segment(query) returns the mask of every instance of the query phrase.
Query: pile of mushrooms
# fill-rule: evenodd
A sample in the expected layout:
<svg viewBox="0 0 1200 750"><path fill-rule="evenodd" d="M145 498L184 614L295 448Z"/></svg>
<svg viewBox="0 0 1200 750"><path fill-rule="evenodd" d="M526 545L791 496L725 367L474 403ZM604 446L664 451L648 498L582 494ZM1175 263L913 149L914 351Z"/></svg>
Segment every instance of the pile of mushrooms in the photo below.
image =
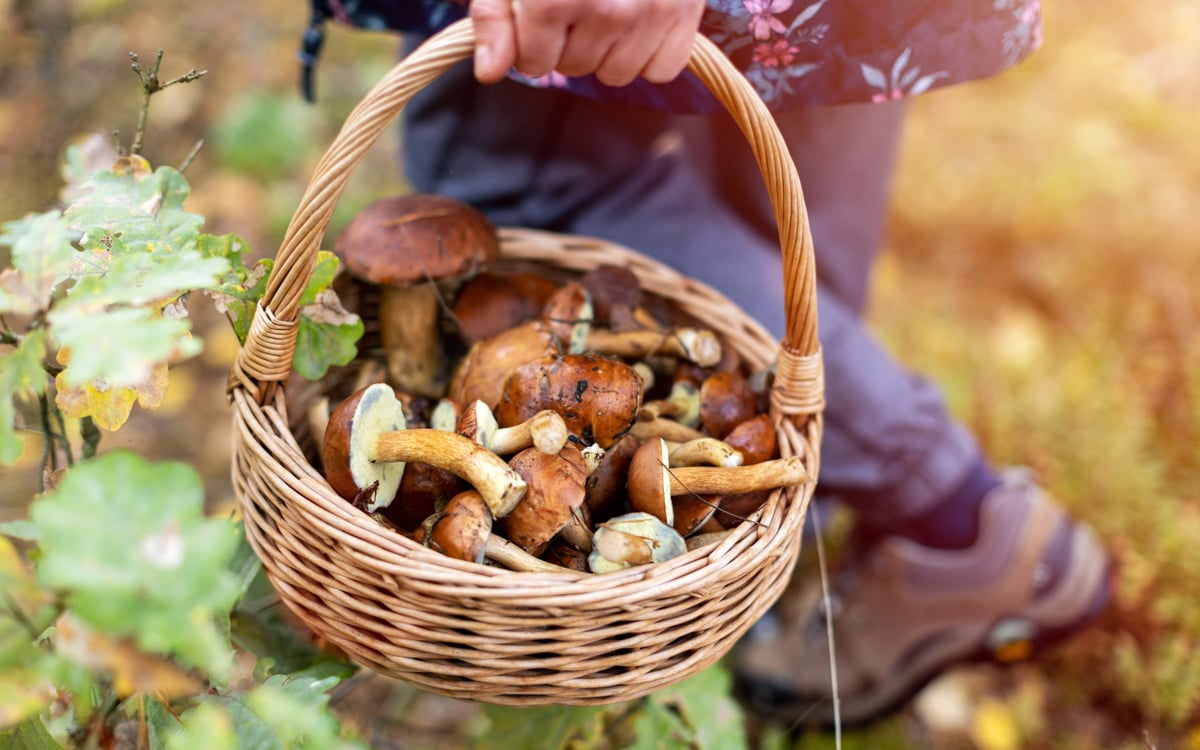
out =
<svg viewBox="0 0 1200 750"><path fill-rule="evenodd" d="M576 571L600 573L667 560L716 539L753 515L773 490L812 481L799 457L780 458L765 401L771 373L750 371L714 332L694 325L652 295L643 294L637 276L623 266L603 265L575 277L493 268L500 251L496 231L484 216L466 205L436 196L410 194L377 201L353 219L335 244L344 266L361 283L378 287L378 309L359 311L379 320L382 355L361 360L374 379L330 410L319 457L331 489L387 527L453 558L522 571Z"/></svg>

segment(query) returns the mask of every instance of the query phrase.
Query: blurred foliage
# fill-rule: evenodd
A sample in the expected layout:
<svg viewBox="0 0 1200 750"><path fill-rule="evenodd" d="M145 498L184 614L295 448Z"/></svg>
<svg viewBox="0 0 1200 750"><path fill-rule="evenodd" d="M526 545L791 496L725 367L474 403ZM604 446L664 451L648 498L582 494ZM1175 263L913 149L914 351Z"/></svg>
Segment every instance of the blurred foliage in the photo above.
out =
<svg viewBox="0 0 1200 750"><path fill-rule="evenodd" d="M952 405L999 463L1029 464L1074 513L1095 525L1117 557L1117 592L1113 608L1095 628L1028 668L967 670L980 679L959 690L968 717L955 729L934 729L918 703L890 721L843 737L845 748L968 748L1003 742L1016 730L1022 748L1200 747L1200 611L1193 594L1200 586L1200 360L1198 275L1200 240L1193 226L1200 198L1200 6L1190 0L1146 4L1069 0L1046 6L1046 48L1021 67L995 79L929 94L915 101L897 179L887 255L880 267L871 315L885 341L907 362L944 384ZM260 253L271 254L295 208L309 172L347 112L393 60L394 39L333 29L318 70L317 107L297 105L295 51L307 14L304 2L277 0L223 7L166 0L148 6L121 0L6 0L0 18L0 217L15 217L54 206L59 186L57 163L62 143L91 132L133 131L135 88L127 84L127 52L167 47L178 66L208 69L205 85L174 88L154 100L146 153L153 163L181 163L199 140L210 139L186 173L197 189L187 209L207 216L212 232L235 232ZM174 393L157 415L131 418L126 441L146 452L188 460L203 471L210 505L228 504L226 438L220 421L223 377L237 342L213 333L204 357L172 371ZM356 175L334 218L334 229L372 197L404 188L395 170L395 141L385 139ZM413 711L425 703L391 685L388 699L361 707L381 733L419 733ZM0 498L29 496L22 482L41 451L30 444L24 461L0 476ZM191 730L206 733L215 748L234 731L223 715L203 707ZM762 737L764 747L833 747L827 734L792 738L773 726ZM184 440L165 424L192 426ZM348 698L339 708L353 721L355 704Z"/></svg>

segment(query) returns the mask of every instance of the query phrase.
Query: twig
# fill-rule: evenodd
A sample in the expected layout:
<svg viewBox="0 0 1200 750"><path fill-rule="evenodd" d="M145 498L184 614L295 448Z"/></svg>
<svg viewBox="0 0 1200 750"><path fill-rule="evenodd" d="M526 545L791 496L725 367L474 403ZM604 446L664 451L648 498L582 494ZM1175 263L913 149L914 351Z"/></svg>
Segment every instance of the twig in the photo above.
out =
<svg viewBox="0 0 1200 750"><path fill-rule="evenodd" d="M56 419L58 426L58 434L62 442L67 466L70 467L74 465L74 459L66 429L65 420L56 400L52 405L51 413Z"/></svg>
<svg viewBox="0 0 1200 750"><path fill-rule="evenodd" d="M178 169L179 173L184 173L192 163L205 143L204 139L201 139L196 142L191 150L185 158Z"/></svg>
<svg viewBox="0 0 1200 750"><path fill-rule="evenodd" d="M81 419L80 428L82 441L81 454L81 459L89 459L95 456L101 437L101 433L94 421L90 416L86 416Z"/></svg>
<svg viewBox="0 0 1200 750"><path fill-rule="evenodd" d="M809 511L813 514L814 532L822 591L822 605L825 611L828 651L830 665L835 737L835 749L841 750L841 725L838 675L829 580L817 502L811 502Z"/></svg>
<svg viewBox="0 0 1200 750"><path fill-rule="evenodd" d="M55 447L57 437L50 423L49 404L46 394L42 392L38 397L40 418L44 438L43 442L42 477L39 481L39 492L45 492L45 477L47 472L54 472L58 469L57 455Z"/></svg>
<svg viewBox="0 0 1200 750"><path fill-rule="evenodd" d="M130 148L130 155L140 155L142 151L150 98L156 93L174 84L191 82L205 75L208 71L198 71L193 68L186 73L174 79L164 82L159 81L159 73L164 52L161 48L157 53L155 64L151 70L144 69L140 64L138 55L134 52L128 53L132 62L131 67L141 80L143 92L139 110L138 121L133 143Z"/></svg>

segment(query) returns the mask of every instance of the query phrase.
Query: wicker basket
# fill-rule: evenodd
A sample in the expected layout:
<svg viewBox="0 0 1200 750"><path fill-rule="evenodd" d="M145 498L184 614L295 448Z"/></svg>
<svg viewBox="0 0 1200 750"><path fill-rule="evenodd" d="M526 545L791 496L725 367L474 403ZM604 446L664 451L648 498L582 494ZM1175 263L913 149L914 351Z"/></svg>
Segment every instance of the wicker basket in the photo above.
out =
<svg viewBox="0 0 1200 750"><path fill-rule="evenodd" d="M289 227L246 342L230 375L230 392L234 413L233 477L248 537L285 604L319 635L368 668L443 695L500 704L604 704L641 697L697 673L720 658L783 591L797 557L812 483L775 492L759 513L720 541L673 560L601 575L515 572L453 560L391 532L337 496L311 462L311 437L294 429L285 384L291 375L298 306L336 202L358 162L413 95L473 49L473 29L464 20L439 33L397 65L357 106L318 166ZM698 36L689 67L728 108L754 150L774 206L781 240L787 295L787 331L781 344L718 292L629 249L595 239L525 230L501 229L503 263L576 274L607 262L633 269L647 293L662 297L721 336L754 369L777 362L771 409L783 455L800 455L814 477L818 469L823 383L816 329L814 261L799 179L773 120L744 79L712 44Z"/></svg>

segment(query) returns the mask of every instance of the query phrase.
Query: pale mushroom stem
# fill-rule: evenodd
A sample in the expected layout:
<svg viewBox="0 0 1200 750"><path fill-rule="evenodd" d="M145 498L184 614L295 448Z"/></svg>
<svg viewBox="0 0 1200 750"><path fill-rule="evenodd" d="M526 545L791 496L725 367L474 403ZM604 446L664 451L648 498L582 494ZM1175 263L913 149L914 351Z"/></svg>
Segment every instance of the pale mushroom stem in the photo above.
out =
<svg viewBox="0 0 1200 750"><path fill-rule="evenodd" d="M451 472L464 479L479 492L496 518L505 516L521 501L527 489L527 483L498 456L469 438L447 431L424 428L383 432L375 436L368 458L373 462L422 462Z"/></svg>
<svg viewBox="0 0 1200 750"><path fill-rule="evenodd" d="M569 435L565 421L556 411L543 410L521 423L508 427L498 428L491 437L488 447L497 454L514 453L534 445L541 453L556 454L566 445Z"/></svg>
<svg viewBox="0 0 1200 750"><path fill-rule="evenodd" d="M510 570L525 572L568 573L578 575L579 573L536 557L523 550L517 545L493 533L487 539L485 551L486 558Z"/></svg>
<svg viewBox="0 0 1200 750"><path fill-rule="evenodd" d="M722 467L667 467L670 484L670 492L672 496L690 493L705 495L757 491L812 482L812 477L806 470L800 457L793 456L746 466Z"/></svg>
<svg viewBox="0 0 1200 750"><path fill-rule="evenodd" d="M660 354L688 359L704 367L715 365L721 359L721 344L713 332L702 329L682 328L664 332L645 330L614 331L610 329L592 328L588 332L585 346L588 350L631 359L640 359L653 354Z"/></svg>

